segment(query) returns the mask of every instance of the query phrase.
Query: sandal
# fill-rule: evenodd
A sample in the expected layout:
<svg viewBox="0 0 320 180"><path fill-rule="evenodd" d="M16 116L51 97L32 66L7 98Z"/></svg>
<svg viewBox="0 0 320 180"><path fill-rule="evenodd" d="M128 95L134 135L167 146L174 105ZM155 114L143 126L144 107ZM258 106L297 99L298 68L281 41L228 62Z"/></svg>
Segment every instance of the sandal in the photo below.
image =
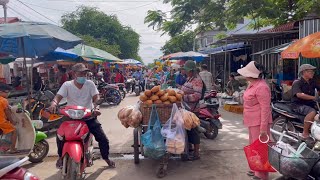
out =
<svg viewBox="0 0 320 180"><path fill-rule="evenodd" d="M107 163L109 167L114 168L116 167L115 164L116 163L112 161L108 159L109 160L105 160Z"/></svg>
<svg viewBox="0 0 320 180"><path fill-rule="evenodd" d="M254 172L253 171L249 171L248 170L247 175L253 177L254 176Z"/></svg>
<svg viewBox="0 0 320 180"><path fill-rule="evenodd" d="M16 154L21 152L20 151L15 149L16 150L8 149L10 150L6 151L6 153L12 154Z"/></svg>
<svg viewBox="0 0 320 180"><path fill-rule="evenodd" d="M189 157L189 159L187 160L192 161L200 160L200 156L199 155L197 156L193 156Z"/></svg>

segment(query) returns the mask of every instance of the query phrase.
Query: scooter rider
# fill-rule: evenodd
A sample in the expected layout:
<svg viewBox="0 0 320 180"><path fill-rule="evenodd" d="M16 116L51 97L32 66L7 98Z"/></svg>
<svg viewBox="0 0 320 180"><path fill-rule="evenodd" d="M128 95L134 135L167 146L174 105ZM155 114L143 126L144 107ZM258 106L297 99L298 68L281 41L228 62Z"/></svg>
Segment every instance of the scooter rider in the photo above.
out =
<svg viewBox="0 0 320 180"><path fill-rule="evenodd" d="M300 136L304 139L307 139L309 136L309 130L316 115L315 104L316 106L315 101L319 101L320 99L316 99L314 95L315 91L315 87L316 88L320 90L318 85L317 85L315 80L313 79L315 72L316 67L313 66L309 64L304 64L299 67L299 76L300 78L293 83L292 88L292 102L294 102L293 111L302 115L305 115L304 122L304 128L303 132Z"/></svg>
<svg viewBox="0 0 320 180"><path fill-rule="evenodd" d="M78 63L72 67L75 76L74 80L68 81L63 84L52 102L49 108L50 112L55 112L57 106L62 98L67 98L68 105L74 105L81 106L85 107L89 109L93 109L94 105L93 103L97 102L100 98L99 93L95 85L91 80L87 80L86 76L89 70L83 63ZM109 159L109 141L106 136L99 122L96 117L86 122L90 131L94 136L99 145L100 150L102 157L107 163L111 167L115 167L115 163ZM63 144L64 142L56 138L57 142L58 152L59 158L56 164L57 168L62 168L62 158L61 160ZM95 115L98 116L102 114L98 111L94 111Z"/></svg>

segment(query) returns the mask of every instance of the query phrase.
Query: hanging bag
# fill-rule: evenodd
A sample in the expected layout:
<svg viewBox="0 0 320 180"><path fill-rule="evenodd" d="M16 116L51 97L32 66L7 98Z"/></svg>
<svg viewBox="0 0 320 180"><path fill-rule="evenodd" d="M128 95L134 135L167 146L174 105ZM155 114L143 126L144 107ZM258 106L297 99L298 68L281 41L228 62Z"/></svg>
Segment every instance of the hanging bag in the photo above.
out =
<svg viewBox="0 0 320 180"><path fill-rule="evenodd" d="M141 136L141 141L144 146L145 156L155 159L158 159L165 155L165 145L163 136L161 134L161 126L158 114L155 105L152 105L152 109L150 117L148 126L148 130L142 135Z"/></svg>
<svg viewBox="0 0 320 180"><path fill-rule="evenodd" d="M185 148L185 134L184 123L181 112L179 110L176 104L174 102L171 114L171 116L164 126L163 127L161 131L162 135L167 138L166 141L167 152L171 153L172 154L181 154L184 152Z"/></svg>
<svg viewBox="0 0 320 180"><path fill-rule="evenodd" d="M258 139L251 144L247 146L244 147L244 151L248 162L248 164L251 170L255 171L264 172L276 172L276 171L270 164L268 158L268 146L267 144L269 140L269 136L267 142L262 142L260 139L260 135Z"/></svg>

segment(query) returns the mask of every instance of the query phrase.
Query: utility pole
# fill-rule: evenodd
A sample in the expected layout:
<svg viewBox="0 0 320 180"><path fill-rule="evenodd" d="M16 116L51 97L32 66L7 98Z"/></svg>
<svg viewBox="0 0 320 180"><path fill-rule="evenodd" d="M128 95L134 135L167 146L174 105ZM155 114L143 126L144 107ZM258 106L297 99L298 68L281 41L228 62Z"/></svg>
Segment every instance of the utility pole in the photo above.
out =
<svg viewBox="0 0 320 180"><path fill-rule="evenodd" d="M0 0L0 5L2 5L4 10L4 22L7 23L7 3L9 3L9 0Z"/></svg>

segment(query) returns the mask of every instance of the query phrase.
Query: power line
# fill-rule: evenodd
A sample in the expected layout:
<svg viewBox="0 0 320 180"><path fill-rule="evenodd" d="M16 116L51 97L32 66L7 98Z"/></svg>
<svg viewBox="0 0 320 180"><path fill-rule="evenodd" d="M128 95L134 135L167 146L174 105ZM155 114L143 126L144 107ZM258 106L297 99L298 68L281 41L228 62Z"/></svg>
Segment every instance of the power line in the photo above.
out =
<svg viewBox="0 0 320 180"><path fill-rule="evenodd" d="M20 6L22 5L17 3L19 2L11 1L10 2L11 7L16 7L15 10L15 11L21 13L19 14L24 14L24 16L29 15L27 16L31 18L28 19L33 19L33 21L36 20L34 21L39 21L39 19L45 19L41 21L47 21L46 19L39 15L34 13L35 12L30 12L32 11L28 8L24 6ZM20 8L17 8L18 7Z"/></svg>
<svg viewBox="0 0 320 180"><path fill-rule="evenodd" d="M105 0L101 1L95 0L90 0L92 1L88 0L83 1L77 0L78 1L72 0L47 0L45 1L52 2L57 2L61 1L66 2L75 2L86 3L97 2L104 3L108 3L112 2L115 3L115 2L114 0L108 0L110 1ZM153 0L155 1L151 1L145 0L146 1L140 0L135 0L131 1L127 0L117 0L116 2L118 2L125 3L129 3L144 2L159 2L159 0L157 1Z"/></svg>
<svg viewBox="0 0 320 180"><path fill-rule="evenodd" d="M7 7L11 10L16 14L22 16L20 17L24 17L26 20L33 21L31 19L16 11L14 9L7 5Z"/></svg>
<svg viewBox="0 0 320 180"><path fill-rule="evenodd" d="M29 4L29 5L41 8L46 9L57 11L68 12L73 12L71 11L65 10L52 8L41 6L39 6L39 5L26 2L23 3L28 4Z"/></svg>
<svg viewBox="0 0 320 180"><path fill-rule="evenodd" d="M19 1L21 0L15 0L21 3L22 4L35 12L43 17L57 25L59 24L57 23L53 20L42 14L32 8L24 3L24 2Z"/></svg>

